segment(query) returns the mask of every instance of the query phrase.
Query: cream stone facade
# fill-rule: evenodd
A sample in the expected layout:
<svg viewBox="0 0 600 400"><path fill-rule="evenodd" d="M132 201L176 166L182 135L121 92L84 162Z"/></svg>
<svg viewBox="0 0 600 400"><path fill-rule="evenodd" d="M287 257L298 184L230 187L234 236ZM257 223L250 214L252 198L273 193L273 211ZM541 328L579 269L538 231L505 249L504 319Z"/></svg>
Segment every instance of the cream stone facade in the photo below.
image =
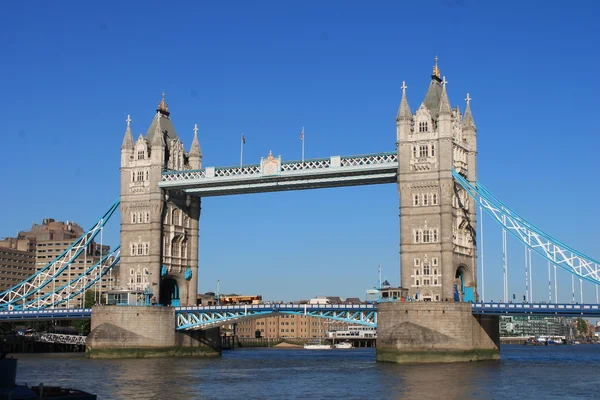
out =
<svg viewBox="0 0 600 400"><path fill-rule="evenodd" d="M469 94L464 117L458 106L451 108L446 89L446 79L441 79L436 57L430 84L424 100L414 114L410 111L406 93L407 86L403 83L402 99L397 116L398 187L400 202L400 242L402 286L408 288L410 297L427 301L441 301L457 299L468 301L477 299L476 280L476 223L475 204L469 196L452 178L453 169L464 176L472 183L476 183L476 129L471 112Z"/></svg>
<svg viewBox="0 0 600 400"><path fill-rule="evenodd" d="M202 157L197 135L197 128L194 129L194 137L189 154L185 149L173 126L164 96L159 104L152 122L145 136L141 134L134 142L129 117L121 151L121 240L120 281L122 286L132 290L152 290L154 302L166 305L196 305L198 275L198 231L200 212L200 199L180 192L164 191L158 187L163 171L192 170L201 168Z"/></svg>

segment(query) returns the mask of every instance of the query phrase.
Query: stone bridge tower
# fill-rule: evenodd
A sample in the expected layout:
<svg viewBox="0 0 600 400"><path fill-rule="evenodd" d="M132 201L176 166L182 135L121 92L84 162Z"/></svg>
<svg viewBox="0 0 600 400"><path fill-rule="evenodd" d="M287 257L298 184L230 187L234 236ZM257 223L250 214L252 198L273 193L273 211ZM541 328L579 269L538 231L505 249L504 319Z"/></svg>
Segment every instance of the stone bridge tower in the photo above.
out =
<svg viewBox="0 0 600 400"><path fill-rule="evenodd" d="M202 156L195 127L193 140L189 154L185 149L173 126L164 96L159 104L152 122L145 136L141 133L137 140L133 140L129 116L121 151L121 246L120 279L122 288L144 291L151 290L153 301L165 305L195 305L197 296L198 244L198 233L200 210L200 198L192 197L181 192L164 192L158 185L164 170L185 170L201 168Z"/></svg>
<svg viewBox="0 0 600 400"><path fill-rule="evenodd" d="M477 300L476 224L475 203L453 180L452 171L456 170L472 183L476 183L476 129L470 108L470 98L467 94L465 115L461 114L458 106L452 110L447 94L445 77L441 79L436 57L430 84L424 100L414 114L410 110L406 94L406 84L402 86L403 93L397 116L398 185L400 204L400 242L402 286L409 289L409 296L418 300L433 301L456 300L466 301Z"/></svg>

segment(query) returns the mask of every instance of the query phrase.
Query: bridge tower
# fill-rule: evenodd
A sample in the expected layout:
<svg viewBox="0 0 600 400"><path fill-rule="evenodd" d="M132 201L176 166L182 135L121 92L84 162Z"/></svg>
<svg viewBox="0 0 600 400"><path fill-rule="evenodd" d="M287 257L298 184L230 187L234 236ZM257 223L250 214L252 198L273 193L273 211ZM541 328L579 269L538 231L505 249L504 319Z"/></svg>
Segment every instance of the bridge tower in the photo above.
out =
<svg viewBox="0 0 600 400"><path fill-rule="evenodd" d="M476 234L475 230L476 224L475 204L453 179L451 170L455 169L474 184L476 180L476 129L471 112L469 94L464 117L458 106L451 108L446 89L447 80L441 78L436 57L428 90L423 101L414 114L410 110L406 93L407 86L403 83L401 101L397 116L398 186L400 202L400 242L402 286L409 288L409 296L419 300L432 301L454 300L467 301L477 300Z"/></svg>
<svg viewBox="0 0 600 400"><path fill-rule="evenodd" d="M164 93L146 135L140 134L137 140L133 140L129 116L124 139L121 148L121 243L120 280L122 285L132 290L151 290L153 301L165 305L195 305L197 294L198 246L198 231L200 211L200 199L175 191L165 192L158 186L163 170L185 170L201 168L202 156L195 126L193 140L189 154L185 149L173 126Z"/></svg>

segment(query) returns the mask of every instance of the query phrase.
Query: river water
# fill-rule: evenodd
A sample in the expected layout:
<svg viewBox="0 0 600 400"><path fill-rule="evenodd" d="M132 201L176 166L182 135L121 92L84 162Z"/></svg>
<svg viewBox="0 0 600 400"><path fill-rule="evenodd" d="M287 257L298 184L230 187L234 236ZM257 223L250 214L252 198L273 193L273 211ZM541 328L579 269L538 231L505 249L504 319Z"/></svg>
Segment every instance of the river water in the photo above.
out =
<svg viewBox="0 0 600 400"><path fill-rule="evenodd" d="M18 382L36 385L40 383L76 388L96 393L99 399L286 399L482 399L600 399L600 345L558 346L540 347L516 345L504 345L501 350L501 361L454 364L406 365L375 363L375 349L321 350L287 349L242 349L224 352L221 358L209 359L187 358L105 360L87 360L83 354L19 354Z"/></svg>

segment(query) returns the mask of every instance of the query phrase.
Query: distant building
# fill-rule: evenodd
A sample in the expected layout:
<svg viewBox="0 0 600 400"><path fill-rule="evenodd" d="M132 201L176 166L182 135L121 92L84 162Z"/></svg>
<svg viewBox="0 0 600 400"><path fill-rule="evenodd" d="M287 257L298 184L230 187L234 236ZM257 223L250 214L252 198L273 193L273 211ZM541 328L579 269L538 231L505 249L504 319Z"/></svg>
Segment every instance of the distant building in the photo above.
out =
<svg viewBox="0 0 600 400"><path fill-rule="evenodd" d="M18 250L13 248L5 247L0 247L0 292L5 291L23 281L33 274L35 270L35 253L27 251Z"/></svg>
<svg viewBox="0 0 600 400"><path fill-rule="evenodd" d="M553 336L563 336L568 337L570 332L570 318L558 317L530 316L500 316L500 335L503 337L526 337Z"/></svg>

